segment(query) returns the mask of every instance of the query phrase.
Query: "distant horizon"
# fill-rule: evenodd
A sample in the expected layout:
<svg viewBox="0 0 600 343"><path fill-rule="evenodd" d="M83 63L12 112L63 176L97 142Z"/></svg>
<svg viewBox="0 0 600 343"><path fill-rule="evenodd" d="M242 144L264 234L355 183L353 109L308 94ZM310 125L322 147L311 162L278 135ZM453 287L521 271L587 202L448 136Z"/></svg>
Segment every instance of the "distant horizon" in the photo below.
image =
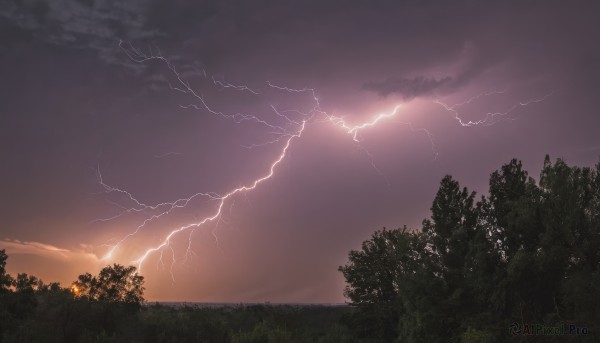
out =
<svg viewBox="0 0 600 343"><path fill-rule="evenodd" d="M167 305L184 305L188 304L199 305L207 305L199 307L231 307L242 306L265 305L272 305L277 306L281 305L286 306L286 305L295 306L352 306L348 303L275 303L267 301L263 302L209 302L187 301L148 301L148 300L144 303L147 305L155 304L155 303Z"/></svg>

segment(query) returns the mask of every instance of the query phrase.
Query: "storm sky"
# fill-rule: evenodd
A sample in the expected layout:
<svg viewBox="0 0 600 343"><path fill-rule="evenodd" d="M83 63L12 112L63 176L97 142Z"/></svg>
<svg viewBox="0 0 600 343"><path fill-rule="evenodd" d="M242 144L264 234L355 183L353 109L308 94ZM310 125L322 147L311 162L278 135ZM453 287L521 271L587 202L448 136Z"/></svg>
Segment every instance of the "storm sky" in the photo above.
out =
<svg viewBox="0 0 600 343"><path fill-rule="evenodd" d="M377 229L407 226L418 230L429 209L442 176L449 174L470 189L486 195L489 174L514 157L537 179L546 153L578 166L592 166L600 160L600 116L597 110L600 90L600 5L592 1L232 1L197 1L1 0L0 11L0 247L9 253L8 272L25 272L66 285L85 272L97 273L107 263L131 264L148 249L163 244L169 232L214 214L220 201L200 196L160 217L161 209L142 208L182 200L200 192L220 196L265 176L303 120L307 121L301 137L292 138L286 154L270 178L251 190L228 197L217 219L173 236L169 244L148 256L142 264L147 300L222 302L343 302L343 278L336 268ZM369 122L381 113L391 114L398 105L397 113L357 133L357 140L332 118L342 118L348 126ZM198 96L180 91L187 84ZM110 258L102 259L124 237ZM140 56L165 58L140 61ZM199 101L204 98L212 113Z"/></svg>

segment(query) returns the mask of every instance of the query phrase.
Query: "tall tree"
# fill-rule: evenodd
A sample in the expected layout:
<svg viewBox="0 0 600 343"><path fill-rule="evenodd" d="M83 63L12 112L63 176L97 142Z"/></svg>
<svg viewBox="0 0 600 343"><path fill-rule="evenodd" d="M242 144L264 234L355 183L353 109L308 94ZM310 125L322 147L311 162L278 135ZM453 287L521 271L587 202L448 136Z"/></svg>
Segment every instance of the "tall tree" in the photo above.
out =
<svg viewBox="0 0 600 343"><path fill-rule="evenodd" d="M108 266L102 269L97 277L87 273L79 276L77 280L72 285L72 290L75 295L97 301L104 302L119 302L131 304L140 304L144 302L143 293L144 289L143 285L144 281L144 277L136 273L136 268L133 266L126 267L115 263L113 266Z"/></svg>
<svg viewBox="0 0 600 343"><path fill-rule="evenodd" d="M443 178L431 208L432 214L430 220L423 221L423 231L427 236L434 254L438 257L440 274L443 285L441 297L442 301L437 305L448 315L439 330L449 337L457 335L468 313L472 310L473 304L472 292L466 286L464 271L474 235L477 216L474 205L475 193L469 192L466 187L461 189L459 183L448 175Z"/></svg>
<svg viewBox="0 0 600 343"><path fill-rule="evenodd" d="M12 278L7 272L6 274L6 269L5 269L8 257L4 249L0 250L0 294L4 293L9 292L9 289L12 284Z"/></svg>
<svg viewBox="0 0 600 343"><path fill-rule="evenodd" d="M461 276L467 252L469 248L468 243L473 234L476 221L476 215L474 207L475 192L469 193L466 187L461 190L459 183L450 176L445 176L442 180L438 191L431 207L432 215L430 220L425 220L423 224L423 231L428 234L432 244L433 251L440 256L440 261L444 267L443 271L445 278L449 282L457 282Z"/></svg>
<svg viewBox="0 0 600 343"><path fill-rule="evenodd" d="M493 227L493 235L499 245L499 250L506 260L520 250L534 251L537 244L537 235L540 225L537 206L539 202L539 191L534 181L522 167L522 162L513 158L509 163L502 166L500 170L491 174L489 184L489 201L493 210L488 218L489 222Z"/></svg>
<svg viewBox="0 0 600 343"><path fill-rule="evenodd" d="M575 318L583 322L597 323L599 319L600 295L600 214L599 208L600 190L600 164L596 165L595 171L589 168L568 167L565 162L559 159L553 165L546 156L540 182L540 186L543 192L544 216L546 229L541 236L540 251L544 258L545 269L549 271L548 275L557 275L559 278L548 280L548 276L544 280L551 292L555 306L553 313L557 318Z"/></svg>
<svg viewBox="0 0 600 343"><path fill-rule="evenodd" d="M405 228L393 230L384 229L375 232L369 240L363 242L361 250L349 252L349 263L339 268L346 279L348 284L345 289L345 295L351 300L351 304L357 307L356 325L354 327L360 336L380 339L387 342L397 336L396 330L398 323L399 317L405 313L402 297L403 287L408 286L403 282L410 278L421 265L419 252L425 251L424 241L420 239L420 235L409 231Z"/></svg>
<svg viewBox="0 0 600 343"><path fill-rule="evenodd" d="M514 159L490 175L489 194L475 204L475 195L449 176L443 178L431 208L431 218L424 221L422 232L387 231L377 232L363 244L361 251L351 251L348 265L340 268L347 281L346 295L359 310L358 314L372 313L369 330L376 328L389 336L396 335L402 342L439 341L475 341L479 342L506 341L506 328L513 323L541 323L552 326L573 322L597 331L600 320L600 163L593 168L570 167L559 158L554 164L546 157L538 186L523 168L521 162ZM392 331L394 319L398 321L396 332Z"/></svg>

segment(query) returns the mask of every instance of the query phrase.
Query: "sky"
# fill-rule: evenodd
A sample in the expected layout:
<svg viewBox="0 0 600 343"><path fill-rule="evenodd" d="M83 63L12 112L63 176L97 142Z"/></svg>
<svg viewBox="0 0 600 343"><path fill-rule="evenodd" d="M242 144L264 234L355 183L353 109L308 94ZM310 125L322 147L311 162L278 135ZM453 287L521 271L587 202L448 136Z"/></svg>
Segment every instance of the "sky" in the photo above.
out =
<svg viewBox="0 0 600 343"><path fill-rule="evenodd" d="M487 193L489 175L513 158L521 160L531 176L537 179L546 154L579 166L594 166L600 159L600 116L597 110L600 87L600 42L599 3L591 1L209 1L3 0L0 11L0 248L8 252L8 272L24 272L67 286L84 272L94 273L111 263L134 264L145 278L147 301L343 303L344 280L337 267L346 263L348 254L382 227L420 229L422 220L430 216L430 207L441 179L448 174L479 195Z"/></svg>

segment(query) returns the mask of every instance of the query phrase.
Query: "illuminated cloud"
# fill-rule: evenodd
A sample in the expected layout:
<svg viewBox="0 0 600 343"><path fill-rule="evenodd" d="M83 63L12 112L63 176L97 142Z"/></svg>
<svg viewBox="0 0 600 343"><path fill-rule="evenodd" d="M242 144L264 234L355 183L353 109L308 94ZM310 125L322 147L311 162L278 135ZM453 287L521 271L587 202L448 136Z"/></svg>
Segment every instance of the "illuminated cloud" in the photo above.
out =
<svg viewBox="0 0 600 343"><path fill-rule="evenodd" d="M92 247L88 245L82 244L76 249L66 249L43 243L30 241L22 241L15 239L5 239L0 241L0 247L6 250L7 255L20 255L24 254L29 255L34 255L40 257L73 262L73 261L86 262L99 261L98 257L93 253L91 252Z"/></svg>

